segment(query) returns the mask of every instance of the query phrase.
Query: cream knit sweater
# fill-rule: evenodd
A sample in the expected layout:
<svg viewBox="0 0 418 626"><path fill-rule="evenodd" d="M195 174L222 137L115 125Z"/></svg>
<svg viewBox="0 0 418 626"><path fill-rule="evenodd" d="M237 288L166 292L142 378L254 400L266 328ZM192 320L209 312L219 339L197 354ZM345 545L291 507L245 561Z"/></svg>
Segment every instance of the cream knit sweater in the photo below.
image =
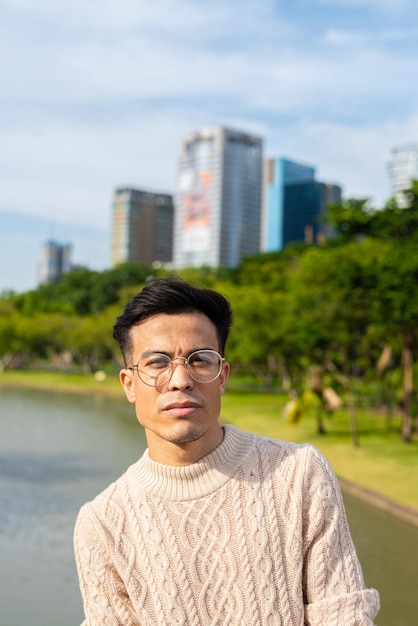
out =
<svg viewBox="0 0 418 626"><path fill-rule="evenodd" d="M350 626L371 625L379 607L378 593L373 589L365 589L361 571L349 532L339 489L335 476L326 460L314 447L262 438L227 425L223 442L211 453L193 465L182 467L165 466L151 461L147 452L118 480L80 511L75 530L75 551L86 617L85 626L123 625L128 626L280 626Z"/></svg>

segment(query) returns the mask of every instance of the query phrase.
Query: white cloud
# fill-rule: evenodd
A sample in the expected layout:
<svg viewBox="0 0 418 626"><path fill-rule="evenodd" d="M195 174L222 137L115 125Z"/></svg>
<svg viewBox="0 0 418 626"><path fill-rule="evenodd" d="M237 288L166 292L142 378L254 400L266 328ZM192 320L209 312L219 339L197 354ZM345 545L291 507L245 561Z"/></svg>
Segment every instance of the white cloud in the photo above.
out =
<svg viewBox="0 0 418 626"><path fill-rule="evenodd" d="M3 108L8 102L16 108L16 102L39 107L69 107L83 104L88 107L100 102L119 102L124 99L179 98L207 94L212 96L230 93L239 86L235 76L241 76L248 60L263 62L263 50L272 39L283 42L293 29L273 14L274 3L270 2L258 3L253 1L225 3L215 1L208 5L170 0L154 3L123 1L118 3L98 1L66 3L41 0L36 7L21 0L20 11L9 12L0 24L0 44L11 61L3 63L2 74L8 87L3 100Z"/></svg>
<svg viewBox="0 0 418 626"><path fill-rule="evenodd" d="M268 143L269 156L285 156L296 161L310 164L317 167L317 179L326 182L333 182L342 186L345 197L358 197L371 198L375 205L381 207L392 194L387 173L387 166L391 149L408 141L413 137L418 137L418 113L400 122L390 118L382 124L353 127L339 123L313 123L304 119L299 123L297 129L287 132L282 131L273 133Z"/></svg>
<svg viewBox="0 0 418 626"><path fill-rule="evenodd" d="M128 185L168 192L174 192L177 161L181 136L190 130L207 124L207 117L192 109L172 109L166 107L163 117L159 110L149 111L143 117L134 115L109 121L107 125L90 125L83 122L73 123L69 128L64 124L47 124L30 132L11 131L3 137L3 151L0 156L1 207L25 212L46 217L52 209L58 217L72 222L95 225L99 222L109 227L112 195L116 187ZM22 178L25 182L24 194L20 185Z"/></svg>
<svg viewBox="0 0 418 626"><path fill-rule="evenodd" d="M404 14L408 11L416 8L415 0L319 0L319 4L324 6L341 7L346 7L350 9L363 8L367 8L375 10L398 14Z"/></svg>
<svg viewBox="0 0 418 626"><path fill-rule="evenodd" d="M317 166L319 177L341 183L347 195L373 196L382 200L389 194L386 164L391 147L417 138L418 85L414 79L417 60L415 19L418 7L407 0L352 0L282 3L271 0L217 0L199 4L190 0L119 0L73 0L3 0L0 9L0 68L3 88L0 103L0 207L47 217L52 211L58 218L93 225L99 223L109 228L112 192L116 186L129 185L170 192L174 190L181 135L197 128L224 124L262 135L270 155L290 157Z"/></svg>
<svg viewBox="0 0 418 626"><path fill-rule="evenodd" d="M272 12L271 3L261 4L262 10L254 3L245 3L237 14L237 5L214 4L209 8L169 0L151 5L124 1L117 12L113 3L105 3L103 11L98 11L97 1L83 4L78 12L60 3L52 10L52 4L44 0L40 6L51 11L50 40L32 36L33 49L26 53L22 38L15 43L15 66L5 70L8 87L1 108L14 107L12 118L17 117L21 106L31 107L30 117L64 116L70 119L86 115L93 126L102 111L134 106L142 114L141 104L148 102L165 109L164 101L201 100L195 105L211 107L214 100L230 99L229 106L260 107L265 110L303 114L308 107L318 114L343 106L341 102L366 97L376 100L392 80L399 95L408 90L409 99L416 88L412 83L400 85L399 72L414 72L415 58L395 59L364 32L345 31L331 27L317 42L317 35L303 47L298 37L292 45L289 33L284 37L282 23ZM86 30L77 37L74 32L69 40L59 38L60 30L69 30L75 14L78 25L86 20ZM333 54L321 44L339 44L339 51ZM225 32L231 33L230 42L221 41ZM222 45L212 45L218 36ZM263 33L267 17L271 21ZM254 12L252 24L249 8Z"/></svg>
<svg viewBox="0 0 418 626"><path fill-rule="evenodd" d="M359 35L357 32L340 30L333 28L331 28L324 33L322 39L325 43L333 45L350 45L359 39Z"/></svg>

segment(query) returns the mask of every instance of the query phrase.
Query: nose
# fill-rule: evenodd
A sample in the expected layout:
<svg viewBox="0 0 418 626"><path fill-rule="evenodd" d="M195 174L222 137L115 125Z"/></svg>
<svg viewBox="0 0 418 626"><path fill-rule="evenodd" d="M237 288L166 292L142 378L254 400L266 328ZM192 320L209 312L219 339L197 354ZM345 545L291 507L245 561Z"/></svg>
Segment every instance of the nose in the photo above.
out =
<svg viewBox="0 0 418 626"><path fill-rule="evenodd" d="M172 365L172 373L169 382L169 387L172 389L185 389L189 388L193 386L193 379L190 374L187 359L184 357L174 357ZM179 364L183 367L178 367Z"/></svg>

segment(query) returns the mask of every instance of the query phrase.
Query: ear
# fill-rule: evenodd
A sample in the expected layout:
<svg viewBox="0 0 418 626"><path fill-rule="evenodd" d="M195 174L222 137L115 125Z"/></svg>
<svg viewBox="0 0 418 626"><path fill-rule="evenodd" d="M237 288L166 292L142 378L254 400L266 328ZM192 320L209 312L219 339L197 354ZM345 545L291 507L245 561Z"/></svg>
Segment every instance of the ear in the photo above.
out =
<svg viewBox="0 0 418 626"><path fill-rule="evenodd" d="M230 370L230 365L227 361L223 364L223 368L219 379L220 383L219 382L220 393L222 396L225 391L226 384L229 376Z"/></svg>
<svg viewBox="0 0 418 626"><path fill-rule="evenodd" d="M127 398L130 403L135 403L136 399L135 385L134 382L135 372L132 370L124 368L125 369L120 370L119 379L123 388Z"/></svg>

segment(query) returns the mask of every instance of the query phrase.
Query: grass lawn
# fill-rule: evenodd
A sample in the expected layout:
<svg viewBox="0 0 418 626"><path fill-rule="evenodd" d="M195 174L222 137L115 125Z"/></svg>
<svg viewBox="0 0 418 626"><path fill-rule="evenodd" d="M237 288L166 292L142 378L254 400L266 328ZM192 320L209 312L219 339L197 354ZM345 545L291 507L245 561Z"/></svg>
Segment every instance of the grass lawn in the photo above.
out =
<svg viewBox="0 0 418 626"><path fill-rule="evenodd" d="M106 377L105 380L97 380L93 375L77 374L62 374L57 372L41 371L10 371L6 370L0 376L0 390L2 385L31 387L41 389L47 389L58 392L61 391L81 393L97 393L113 397L125 398L124 394L116 374Z"/></svg>
<svg viewBox="0 0 418 626"><path fill-rule="evenodd" d="M231 389L223 396L221 417L222 421L232 423L244 429L263 435L291 441L312 443L320 449L330 461L337 475L362 487L380 493L396 503L418 509L418 439L407 445L401 442L399 419L393 419L389 429L382 416L376 416L363 410L358 412L360 447L355 448L351 441L347 411L339 411L326 421L327 435L320 436L316 434L316 424L312 418L307 418L296 425L289 424L283 416L283 409L288 398L278 394L236 391ZM100 381L91 376L73 374L65 375L53 372L5 371L0 377L0 390L2 385L30 386L58 391L104 394L124 400L124 395L116 375L111 375Z"/></svg>
<svg viewBox="0 0 418 626"><path fill-rule="evenodd" d="M346 410L339 411L326 421L326 434L321 436L316 434L316 424L313 418L307 417L297 425L289 424L283 416L283 408L289 398L275 394L246 393L230 391L223 397L222 412L223 420L259 434L297 442L308 442L313 444L324 453L331 463L338 476L362 487L380 493L396 503L418 509L418 439L407 445L401 442L400 419L393 419L389 429L383 416L375 416L363 410L359 411L357 416L359 431L360 447L354 447L351 440L348 417Z"/></svg>

